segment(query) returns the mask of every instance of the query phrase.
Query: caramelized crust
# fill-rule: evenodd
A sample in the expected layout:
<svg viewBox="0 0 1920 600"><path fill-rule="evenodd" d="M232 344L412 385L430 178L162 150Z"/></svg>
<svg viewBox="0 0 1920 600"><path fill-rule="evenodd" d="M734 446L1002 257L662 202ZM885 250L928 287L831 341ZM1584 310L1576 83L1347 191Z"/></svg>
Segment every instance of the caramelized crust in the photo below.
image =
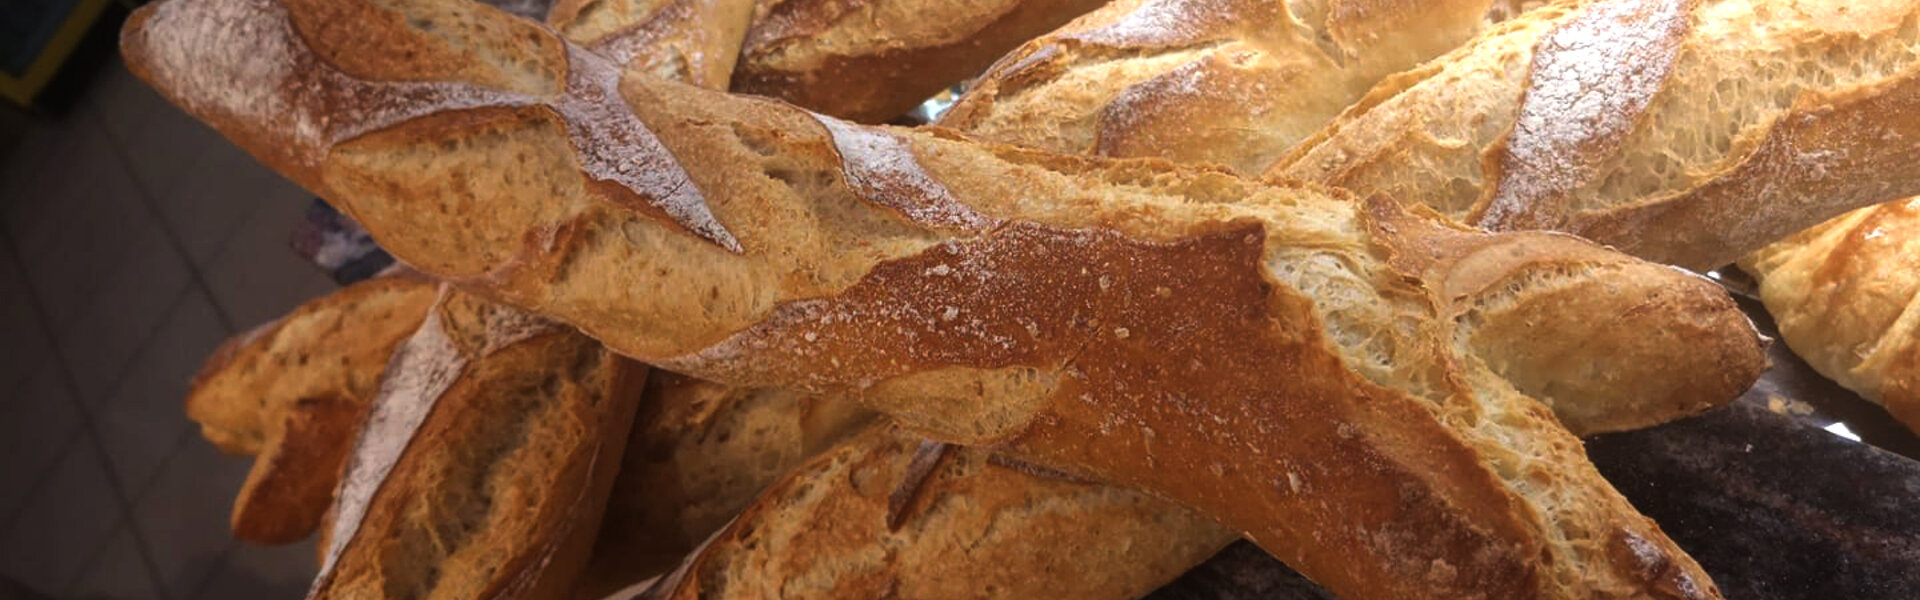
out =
<svg viewBox="0 0 1920 600"><path fill-rule="evenodd" d="M624 353L721 382L848 394L939 441L990 444L1031 463L1161 494L1248 536L1347 598L1592 596L1717 597L1700 569L1601 479L1547 407L1487 365L1527 343L1476 346L1457 310L1477 303L1526 302L1536 279L1603 277L1608 266L1665 274L1666 287L1689 302L1647 304L1651 322L1692 322L1696 345L1643 359L1676 362L1734 385L1714 395L1730 399L1761 367L1754 331L1711 283L1595 248L1579 253L1530 251L1577 242L1549 233L1474 233L1406 212L1384 198L1363 203L1314 186L1254 183L1214 170L1147 161L1077 159L973 142L952 134L857 126L776 103L709 93L641 76L619 76L569 50L569 71L547 74L552 81L619 81L616 98L573 83L517 101L470 82L436 84L480 105L425 98L400 104L411 117L361 122L366 131L320 144L293 175L344 203L391 251L472 291L573 324ZM209 58L293 28L271 0L172 0L136 14L123 39L134 70L215 126L297 138L306 132L251 115L178 74L235 74L236 64ZM288 122L329 122L338 106L282 97ZM254 82L396 90L380 80L340 84L299 70ZM253 30L180 41L225 14ZM1471 272L1478 259L1504 259L1508 280ZM617 185L667 214L637 209L605 186ZM581 121L604 113L618 117L619 136L582 135L617 123ZM539 50L500 38L498 52ZM436 0L417 0L394 10L428 10ZM460 31L494 31L484 18Z"/></svg>
<svg viewBox="0 0 1920 600"><path fill-rule="evenodd" d="M1018 48L995 64L939 122L989 139L1061 153L1130 157L1162 157L1179 162L1219 164L1245 174L1257 174L1294 144L1332 119L1382 78L1458 47L1483 25L1490 0L1281 2L1264 0L1119 0Z"/></svg>
<svg viewBox="0 0 1920 600"><path fill-rule="evenodd" d="M779 98L819 112L861 122L878 122L897 117L944 89L978 73L1007 51L1102 4L1103 0L987 0L960 2L945 0L765 0L760 2L743 46L731 90Z"/></svg>
<svg viewBox="0 0 1920 600"><path fill-rule="evenodd" d="M1920 431L1920 200L1910 199L1857 210L1767 247L1743 260L1741 266L1761 281L1761 299L1778 322L1783 340L1820 373L1880 404L1908 427Z"/></svg>

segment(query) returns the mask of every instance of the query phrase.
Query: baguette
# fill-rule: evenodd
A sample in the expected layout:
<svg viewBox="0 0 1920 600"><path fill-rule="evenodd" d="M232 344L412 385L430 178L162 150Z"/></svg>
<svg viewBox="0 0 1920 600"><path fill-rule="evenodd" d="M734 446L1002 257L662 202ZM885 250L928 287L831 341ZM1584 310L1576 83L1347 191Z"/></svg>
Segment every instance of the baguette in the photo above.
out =
<svg viewBox="0 0 1920 600"><path fill-rule="evenodd" d="M711 89L724 90L728 85L755 6L754 0L558 0L547 15L547 20L560 34L626 68Z"/></svg>
<svg viewBox="0 0 1920 600"><path fill-rule="evenodd" d="M1376 81L1439 55L1467 41L1486 19L1492 0L1452 0L1412 3L1353 0L1300 4L1262 0L1119 0L1023 46L1000 60L938 122L986 138L1060 153L1114 156L1159 156L1179 162L1219 164L1241 173L1258 174L1295 143L1314 132L1362 96Z"/></svg>
<svg viewBox="0 0 1920 600"><path fill-rule="evenodd" d="M1500 26L1441 59L1390 79L1267 171L1272 176L1310 180L1426 205L1462 221L1494 229L1552 229L1574 233L1644 258L1699 270L1714 268L1845 211L1920 193L1920 174L1902 167L1920 158L1920 4L1905 2L1710 0L1603 0L1549 5Z"/></svg>
<svg viewBox="0 0 1920 600"><path fill-rule="evenodd" d="M1760 299L1776 320L1785 343L1823 375L1881 405L1908 427L1920 432L1920 199L1908 199L1855 211L1771 245L1742 260L1741 266L1760 281Z"/></svg>
<svg viewBox="0 0 1920 600"><path fill-rule="evenodd" d="M648 381L641 408L610 498L590 565L573 597L598 598L636 581L665 572L744 509L768 485L810 457L834 445L872 420L872 414L845 397L808 396L783 390L736 388L656 370Z"/></svg>
<svg viewBox="0 0 1920 600"><path fill-rule="evenodd" d="M962 2L943 0L874 0L859 2L820 0L762 0L747 34L732 85L733 91L777 97L818 112L862 122L878 122L897 117L947 87L976 74L1010 49L1103 4L1105 0L985 0Z"/></svg>
<svg viewBox="0 0 1920 600"><path fill-rule="evenodd" d="M563 598L584 564L634 413L645 369L563 326L458 292L444 291L426 319L393 359L342 482L320 570L308 598Z"/></svg>
<svg viewBox="0 0 1920 600"><path fill-rule="evenodd" d="M257 456L235 502L230 523L235 538L255 544L290 544L311 535L329 503L354 434L377 387L380 370L400 342L415 329L434 298L434 285L416 277L394 276L368 280L302 305L281 319L230 340L214 352L194 380L186 400L187 415L201 426L202 436L227 453Z"/></svg>
<svg viewBox="0 0 1920 600"><path fill-rule="evenodd" d="M1235 536L1191 512L1128 489L1038 476L995 462L984 449L954 448L936 462L922 483L913 480L919 438L887 425L877 425L803 464L779 481L687 561L677 577L666 577L645 596L652 599L857 598L994 598L1113 599L1138 597L1173 579L1233 540ZM900 490L917 488L917 495L902 503ZM1206 536L1182 535L1190 531L1208 531Z"/></svg>
<svg viewBox="0 0 1920 600"><path fill-rule="evenodd" d="M1601 479L1553 415L1488 365L1534 359L1525 337L1502 344L1477 336L1516 313L1543 330L1616 316L1545 310L1534 302L1582 285L1643 300L1631 317L1662 325L1641 331L1656 354L1607 357L1632 371L1649 362L1703 376L1709 406L1742 390L1762 367L1757 336L1725 295L1710 283L1551 233L1486 234L1456 228L1379 200L1362 203L1310 185L1259 185L1215 171L1154 162L1077 159L967 141L951 134L862 127L770 102L718 95L637 75L623 78L606 62L487 10L436 19L432 32L408 27L409 18L459 9L425 0L378 8L349 0L171 0L135 13L122 40L136 74L297 181L342 201L396 256L493 298L568 321L627 354L724 383L850 393L929 437L995 448L1024 461L1166 496L1226 524L1346 598L1621 595L1694 598L1718 596L1706 574ZM1659 297L1600 282L1661 281ZM1576 387L1600 374L1573 368L1560 375ZM339 13L356 14L354 31L327 28ZM237 94L206 84L248 74Z"/></svg>

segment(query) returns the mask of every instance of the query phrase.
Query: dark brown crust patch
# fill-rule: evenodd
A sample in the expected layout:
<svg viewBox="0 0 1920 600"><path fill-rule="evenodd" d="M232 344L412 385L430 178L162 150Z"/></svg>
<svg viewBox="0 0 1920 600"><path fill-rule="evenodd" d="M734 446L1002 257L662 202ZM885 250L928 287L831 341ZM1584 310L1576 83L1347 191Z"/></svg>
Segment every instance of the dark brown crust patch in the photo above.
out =
<svg viewBox="0 0 1920 600"><path fill-rule="evenodd" d="M1480 465L1476 454L1431 421L1433 415L1407 396L1369 384L1348 371L1324 341L1307 300L1275 287L1263 274L1264 232L1258 224L1223 224L1214 232L1165 243L1143 242L1099 229L1070 230L1012 221L980 240L942 244L916 256L882 263L859 283L834 298L786 303L768 320L703 355L709 371L771 370L800 381L807 374L849 386L945 367L991 369L1022 366L1060 372L1068 382L1003 447L1011 456L1149 489L1184 491L1194 506L1274 550L1299 549L1285 557L1333 588L1362 597L1517 595L1537 587L1537 530L1517 518L1516 502ZM1271 385L1274 373L1302 373L1284 386ZM1309 463L1288 457L1327 456Z"/></svg>

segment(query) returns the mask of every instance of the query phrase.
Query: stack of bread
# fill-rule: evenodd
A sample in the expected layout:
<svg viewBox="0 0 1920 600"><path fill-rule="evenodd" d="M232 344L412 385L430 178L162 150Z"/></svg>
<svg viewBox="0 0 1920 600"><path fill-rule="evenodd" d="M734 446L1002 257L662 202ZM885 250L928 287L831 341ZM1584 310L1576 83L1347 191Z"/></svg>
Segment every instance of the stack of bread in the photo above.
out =
<svg viewBox="0 0 1920 600"><path fill-rule="evenodd" d="M1770 245L1844 212L1920 192L1920 51L1920 6L1893 2L1714 0L1446 1L1076 0L562 0L543 25L467 0L164 0L135 13L121 40L130 67L165 96L293 180L340 205L413 270L350 286L231 343L210 360L187 402L210 442L258 458L234 510L234 535L259 544L322 537L314 598L1133 598L1168 582L1234 539L1246 538L1341 598L1720 597L1712 578L1593 469L1577 436L1657 425L1729 403L1765 370L1762 339L1722 289L1693 273L1752 253L1789 342L1867 394L1913 405L1920 359L1913 262L1912 205L1885 205ZM873 125L976 73L971 88L938 123L916 128Z"/></svg>

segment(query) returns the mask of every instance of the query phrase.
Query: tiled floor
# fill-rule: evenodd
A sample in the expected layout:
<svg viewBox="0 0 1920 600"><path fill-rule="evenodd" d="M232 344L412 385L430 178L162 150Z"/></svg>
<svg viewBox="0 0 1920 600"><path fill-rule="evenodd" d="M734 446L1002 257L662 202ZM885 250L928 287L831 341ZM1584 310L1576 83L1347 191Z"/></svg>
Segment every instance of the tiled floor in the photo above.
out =
<svg viewBox="0 0 1920 600"><path fill-rule="evenodd" d="M180 409L183 394L201 359L221 340L334 287L324 275L294 255L287 246L288 234L310 196L262 167L217 135L159 99L116 62L99 71L75 108L56 119L0 110L0 598L11 599L16 585L51 599L159 599L299 597L313 571L312 543L284 548L241 547L227 535L228 508L249 460L221 455L199 437Z"/></svg>

